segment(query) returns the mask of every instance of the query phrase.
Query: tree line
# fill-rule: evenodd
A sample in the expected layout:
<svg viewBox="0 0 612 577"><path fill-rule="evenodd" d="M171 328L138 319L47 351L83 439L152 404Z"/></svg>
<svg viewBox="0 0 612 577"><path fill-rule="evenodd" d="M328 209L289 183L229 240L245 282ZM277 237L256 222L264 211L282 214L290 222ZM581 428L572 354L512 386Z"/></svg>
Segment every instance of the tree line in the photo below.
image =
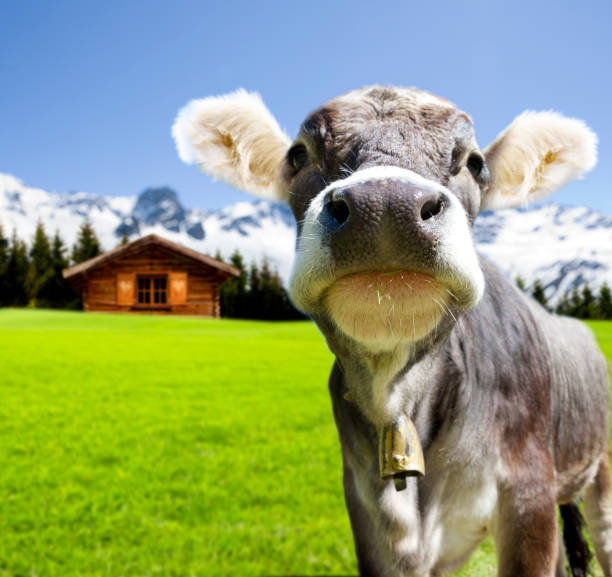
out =
<svg viewBox="0 0 612 577"><path fill-rule="evenodd" d="M69 249L57 230L51 238L47 234L42 222L38 222L30 248L18 237L15 229L9 239L0 224L0 306L82 309L81 298L62 274L63 269L94 257L101 253L101 245L91 223L86 219L79 228L74 245ZM221 285L219 293L222 317L268 320L288 320L305 318L292 304L277 272L265 258L260 267L254 262L247 266L241 254L236 250L228 261L240 271L240 276L229 279ZM553 307L548 300L541 281L536 279L529 289L521 277L516 277L516 284L520 289L529 294L549 311L582 319L612 319L612 297L610 288L604 282L596 296L588 284L573 288L565 293ZM119 242L123 245L129 241L125 234ZM214 258L223 261L218 251Z"/></svg>
<svg viewBox="0 0 612 577"><path fill-rule="evenodd" d="M57 230L52 238L47 235L43 224L39 221L29 250L24 241L18 238L14 229L11 238L6 237L3 229L0 224L0 306L47 308L62 308L77 309L82 308L81 299L72 286L61 274L66 267L82 262L100 254L101 246L90 222L86 220L79 229L76 240L70 251Z"/></svg>
<svg viewBox="0 0 612 577"><path fill-rule="evenodd" d="M253 261L247 269L242 256L237 249L231 256L230 263L240 271L240 275L224 282L219 289L220 304L222 317L266 320L294 320L307 318L293 306L283 285L277 271L271 268L269 263L265 258L260 268ZM218 251L214 258L223 261Z"/></svg>
<svg viewBox="0 0 612 577"><path fill-rule="evenodd" d="M574 287L564 293L555 306L550 304L541 281L536 279L528 290L522 278L517 277L516 284L520 289L529 294L550 312L554 312L561 315L570 316L581 319L599 319L612 320L612 298L611 291L607 283L602 284L596 296L588 284L584 284L580 287Z"/></svg>

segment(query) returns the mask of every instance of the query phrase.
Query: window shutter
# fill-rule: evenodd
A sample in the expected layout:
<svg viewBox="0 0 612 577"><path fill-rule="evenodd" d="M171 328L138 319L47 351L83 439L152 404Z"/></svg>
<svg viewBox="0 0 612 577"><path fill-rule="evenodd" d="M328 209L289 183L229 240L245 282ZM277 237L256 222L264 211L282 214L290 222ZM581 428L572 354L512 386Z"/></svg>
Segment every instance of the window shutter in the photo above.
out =
<svg viewBox="0 0 612 577"><path fill-rule="evenodd" d="M123 305L132 306L134 303L134 275L131 273L117 273L117 305Z"/></svg>
<svg viewBox="0 0 612 577"><path fill-rule="evenodd" d="M187 300L187 273L183 272L174 272L170 274L170 305L179 305L186 304Z"/></svg>

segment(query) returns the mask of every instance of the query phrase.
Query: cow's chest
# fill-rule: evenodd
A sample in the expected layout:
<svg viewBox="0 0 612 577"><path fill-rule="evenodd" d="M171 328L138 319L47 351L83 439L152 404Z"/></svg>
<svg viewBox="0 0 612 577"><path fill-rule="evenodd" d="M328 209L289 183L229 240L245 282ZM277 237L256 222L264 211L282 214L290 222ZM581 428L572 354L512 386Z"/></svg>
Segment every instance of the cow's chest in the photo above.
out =
<svg viewBox="0 0 612 577"><path fill-rule="evenodd" d="M434 575L440 575L458 570L467 560L476 547L482 542L492 529L497 503L497 486L492 474L488 476L480 470L482 477L476 479L465 476L455 479L447 479L445 491L437 502L433 501L427 504L425 510L425 517L432 515L432 524L439 535L437 550L430 550L430 566ZM423 547L428 550L427 536L423 535Z"/></svg>
<svg viewBox="0 0 612 577"><path fill-rule="evenodd" d="M391 570L389 574L424 576L445 574L456 570L464 564L470 555L489 533L493 524L497 501L497 486L493 475L481 470L476 474L464 470L441 474L430 472L425 479L418 481L411 479L404 491L397 492L391 482L374 489L370 484L369 502L365 504L369 512L376 534L378 555L390 555L386 564Z"/></svg>

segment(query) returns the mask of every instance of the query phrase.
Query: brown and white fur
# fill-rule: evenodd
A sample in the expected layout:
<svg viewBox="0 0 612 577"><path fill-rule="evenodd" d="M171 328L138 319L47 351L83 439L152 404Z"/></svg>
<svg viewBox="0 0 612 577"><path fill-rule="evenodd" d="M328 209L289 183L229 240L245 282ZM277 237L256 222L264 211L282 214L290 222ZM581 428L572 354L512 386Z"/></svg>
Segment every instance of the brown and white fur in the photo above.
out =
<svg viewBox="0 0 612 577"><path fill-rule="evenodd" d="M596 137L582 122L550 112L522 114L484 151L478 147L470 117L446 100L416 89L374 86L335 98L307 117L294 143L282 132L258 96L241 91L226 96L193 101L178 114L173 133L182 159L250 193L288 202L298 223L297 253L289 291L295 304L315 320L336 358L329 384L344 462L344 487L361 575L438 575L457 570L489 533L495 538L500 576L548 576L565 573L565 561L557 524L556 505L564 507L567 533L577 497L582 496L596 554L605 575L612 575L612 520L608 448L608 367L588 329L577 321L553 316L519 291L473 248L472 223L481 209L518 206L545 196L592 168L596 160ZM426 476L409 479L407 489L397 492L392 481L380 480L377 467L377 432L404 412L415 424L425 454ZM575 543L567 539L568 557L575 558Z"/></svg>

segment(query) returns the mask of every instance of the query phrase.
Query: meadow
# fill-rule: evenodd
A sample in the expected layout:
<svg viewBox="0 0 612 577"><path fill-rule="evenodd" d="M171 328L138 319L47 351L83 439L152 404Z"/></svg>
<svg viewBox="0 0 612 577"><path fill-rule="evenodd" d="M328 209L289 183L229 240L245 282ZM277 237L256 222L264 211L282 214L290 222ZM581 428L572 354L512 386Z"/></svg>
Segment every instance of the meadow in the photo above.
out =
<svg viewBox="0 0 612 577"><path fill-rule="evenodd" d="M342 497L340 454L326 384L332 358L315 326L307 322L278 323L112 315L0 309L0 576L22 577L139 576L357 575L349 524ZM496 574L491 542L486 542L460 574L465 577ZM612 323L592 322L593 327L608 358L612 359Z"/></svg>

